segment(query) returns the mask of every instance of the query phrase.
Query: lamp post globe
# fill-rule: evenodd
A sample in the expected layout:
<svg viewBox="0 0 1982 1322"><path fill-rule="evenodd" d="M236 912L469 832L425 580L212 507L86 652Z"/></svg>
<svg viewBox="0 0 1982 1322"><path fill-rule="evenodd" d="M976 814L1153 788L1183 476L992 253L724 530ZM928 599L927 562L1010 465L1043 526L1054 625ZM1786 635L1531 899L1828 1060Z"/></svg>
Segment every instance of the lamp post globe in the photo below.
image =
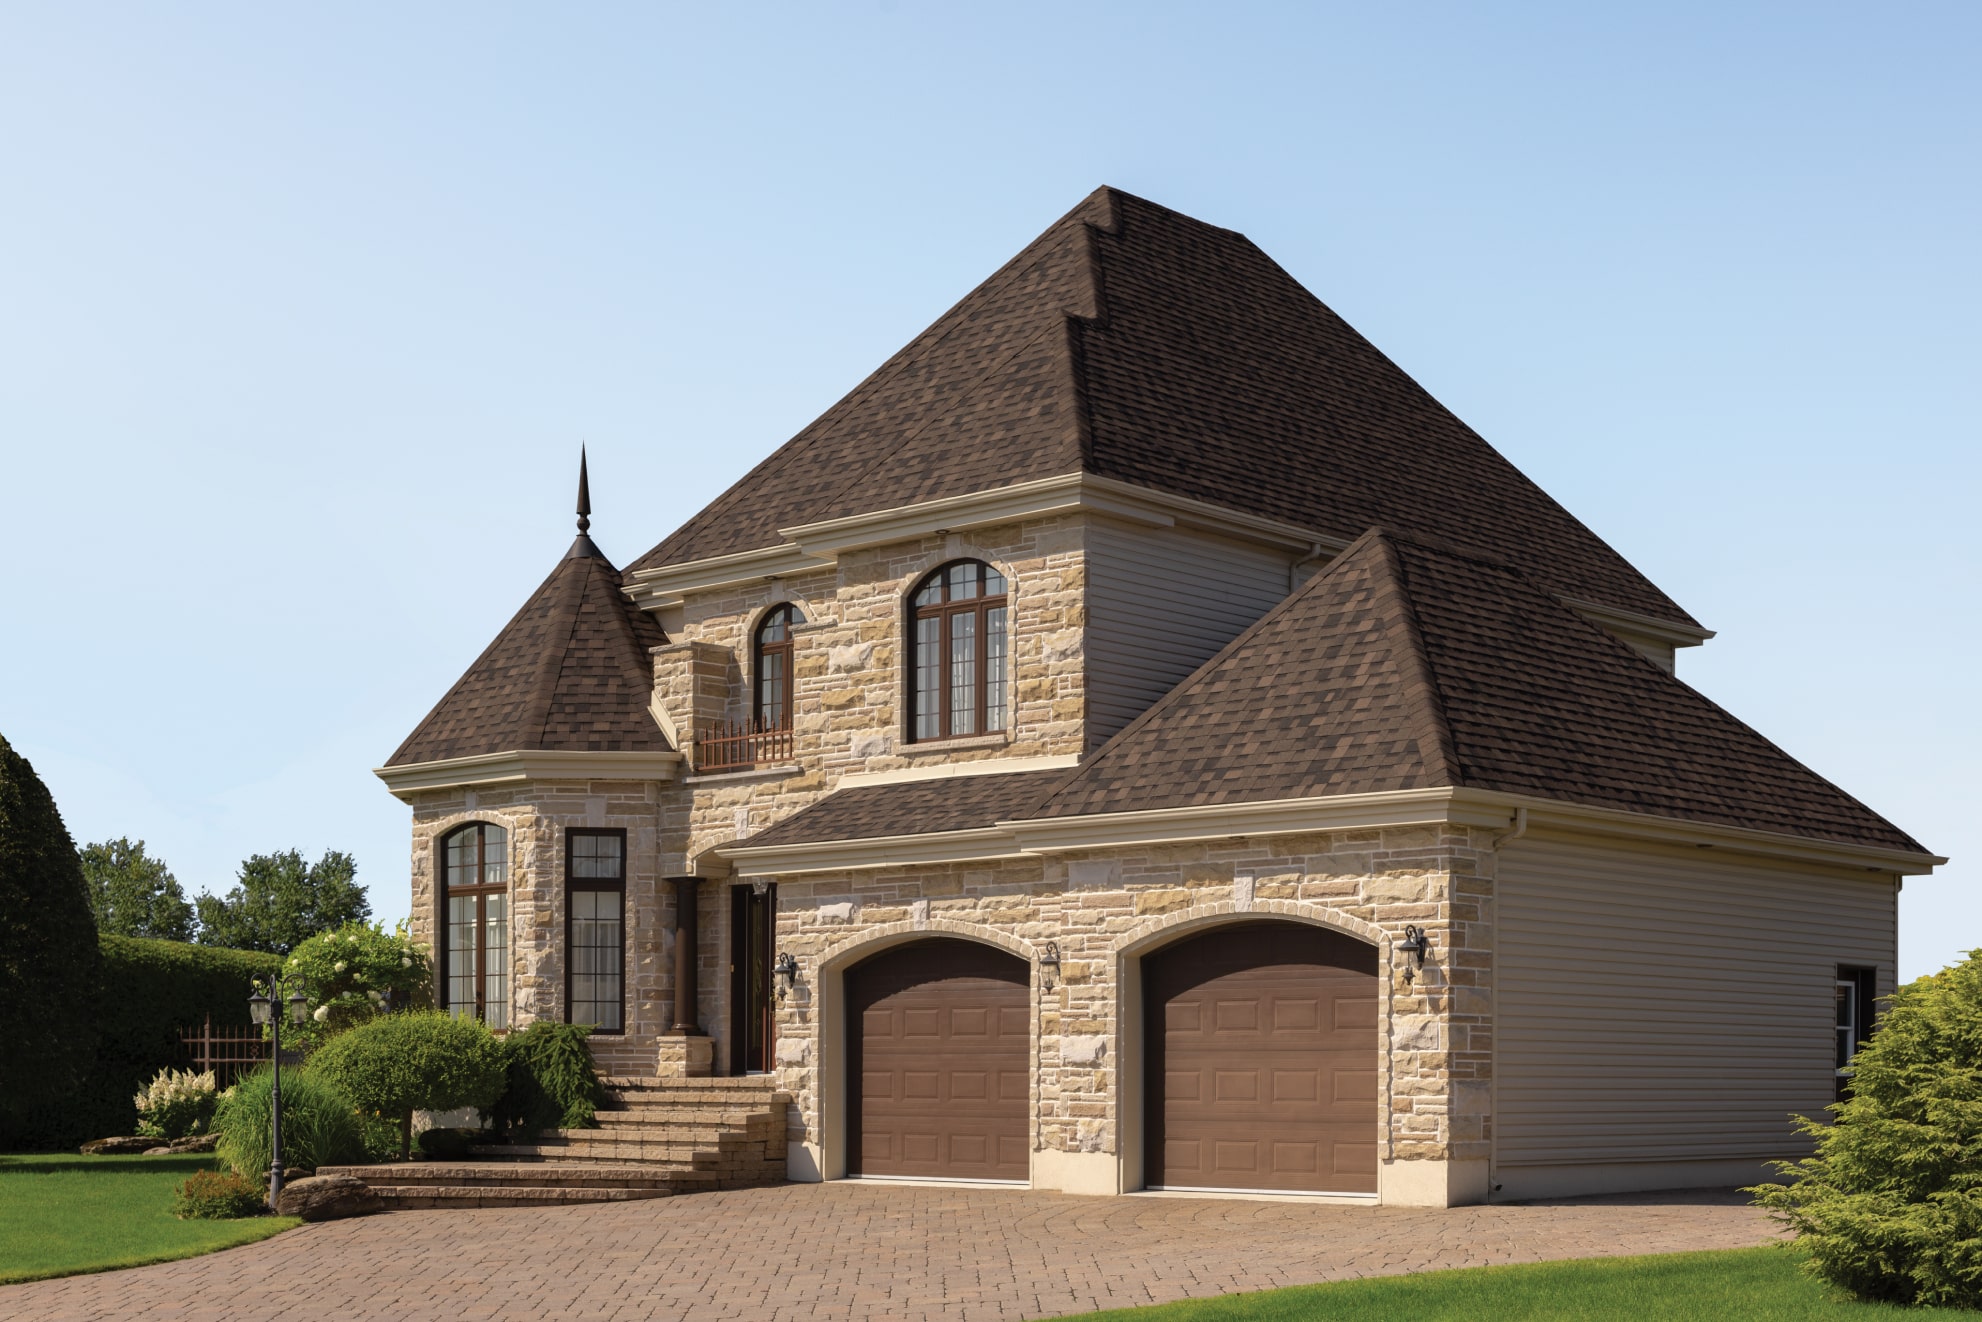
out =
<svg viewBox="0 0 1982 1322"><path fill-rule="evenodd" d="M258 988L249 999L249 1007L253 1024L264 1027L269 1026L273 1001Z"/></svg>

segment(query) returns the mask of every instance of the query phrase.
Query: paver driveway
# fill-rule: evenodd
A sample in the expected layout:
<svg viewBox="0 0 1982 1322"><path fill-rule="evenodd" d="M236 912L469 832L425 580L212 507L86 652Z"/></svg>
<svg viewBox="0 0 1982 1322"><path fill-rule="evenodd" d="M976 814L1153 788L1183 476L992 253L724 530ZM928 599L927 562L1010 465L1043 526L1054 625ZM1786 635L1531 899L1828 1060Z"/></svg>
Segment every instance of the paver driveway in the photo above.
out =
<svg viewBox="0 0 1982 1322"><path fill-rule="evenodd" d="M176 1263L0 1288L0 1319L337 1319L341 1322L513 1319L1034 1318L1332 1279L1482 1264L1747 1246L1772 1239L1772 1223L1733 1193L1647 1195L1433 1211L1160 1197L1086 1198L1016 1190L836 1183L755 1189L643 1202L560 1208L397 1213L304 1227L254 1245Z"/></svg>

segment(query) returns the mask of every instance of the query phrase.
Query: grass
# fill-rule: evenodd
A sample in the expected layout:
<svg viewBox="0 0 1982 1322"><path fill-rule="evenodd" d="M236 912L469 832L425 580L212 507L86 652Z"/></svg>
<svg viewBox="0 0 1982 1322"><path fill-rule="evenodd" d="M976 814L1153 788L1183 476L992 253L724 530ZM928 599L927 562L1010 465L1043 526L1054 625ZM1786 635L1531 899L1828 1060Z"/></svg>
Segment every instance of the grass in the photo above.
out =
<svg viewBox="0 0 1982 1322"><path fill-rule="evenodd" d="M0 1283L13 1283L180 1259L259 1240L300 1224L297 1218L267 1216L241 1220L178 1220L171 1212L176 1186L194 1171L214 1167L212 1156L108 1157L29 1155L0 1157Z"/></svg>
<svg viewBox="0 0 1982 1322"><path fill-rule="evenodd" d="M1800 1271L1804 1256L1790 1245L1747 1249L1571 1261L1429 1272L1412 1276L1380 1277L1091 1314L1087 1318L1137 1322L1291 1322L1295 1319L1352 1322L1451 1322L1607 1319L1709 1319L1713 1322L1819 1322L1901 1316L1911 1310L1839 1300L1821 1283Z"/></svg>

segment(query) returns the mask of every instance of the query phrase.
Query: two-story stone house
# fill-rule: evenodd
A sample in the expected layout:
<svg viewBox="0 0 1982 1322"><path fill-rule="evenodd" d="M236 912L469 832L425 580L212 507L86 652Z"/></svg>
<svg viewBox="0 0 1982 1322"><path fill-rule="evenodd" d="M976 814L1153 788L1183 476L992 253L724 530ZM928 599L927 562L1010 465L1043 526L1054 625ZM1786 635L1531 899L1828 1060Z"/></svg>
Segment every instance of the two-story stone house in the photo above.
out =
<svg viewBox="0 0 1982 1322"><path fill-rule="evenodd" d="M622 573L585 536L378 774L413 810L413 916L438 953L441 1000L500 1027L545 1018L592 1023L598 1059L618 1074L772 1073L791 1096L790 1176L999 1180L1074 1191L1264 1190L1411 1203L1735 1181L1796 1148L1786 1117L1822 1109L1894 968L1897 888L1941 860L1676 678L1674 655L1711 634L1243 237L1106 188L1083 202L806 429Z"/></svg>

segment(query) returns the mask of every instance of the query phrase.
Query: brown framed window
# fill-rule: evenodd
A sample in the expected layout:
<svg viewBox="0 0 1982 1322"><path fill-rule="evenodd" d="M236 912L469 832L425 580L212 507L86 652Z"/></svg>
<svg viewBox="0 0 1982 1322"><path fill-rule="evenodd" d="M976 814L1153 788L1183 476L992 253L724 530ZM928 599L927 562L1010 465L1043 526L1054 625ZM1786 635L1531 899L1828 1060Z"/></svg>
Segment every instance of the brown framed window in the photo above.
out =
<svg viewBox="0 0 1982 1322"><path fill-rule="evenodd" d="M1876 970L1868 967L1838 966L1835 984L1836 1100L1842 1102L1849 1097L1854 1058L1860 1046L1870 1037L1873 1030L1876 990Z"/></svg>
<svg viewBox="0 0 1982 1322"><path fill-rule="evenodd" d="M592 1025L596 1033L624 1032L624 939L626 839L624 830L573 830L566 831L567 959L567 1021Z"/></svg>
<svg viewBox="0 0 1982 1322"><path fill-rule="evenodd" d="M472 823L450 832L440 843L444 940L441 944L440 988L443 1008L457 1015L480 1019L492 1028L503 1029L509 1025L509 960L507 894L508 869L506 828L490 823Z"/></svg>
<svg viewBox="0 0 1982 1322"><path fill-rule="evenodd" d="M1006 699L1008 588L1003 574L979 561L957 561L938 568L920 583L911 597L910 626L914 642L914 662L910 672L911 738L918 741L952 738L1003 731L1007 726Z"/></svg>
<svg viewBox="0 0 1982 1322"><path fill-rule="evenodd" d="M805 622L803 615L792 604L784 603L767 612L757 627L754 643L754 687L753 714L760 730L789 729L792 723L792 627Z"/></svg>

